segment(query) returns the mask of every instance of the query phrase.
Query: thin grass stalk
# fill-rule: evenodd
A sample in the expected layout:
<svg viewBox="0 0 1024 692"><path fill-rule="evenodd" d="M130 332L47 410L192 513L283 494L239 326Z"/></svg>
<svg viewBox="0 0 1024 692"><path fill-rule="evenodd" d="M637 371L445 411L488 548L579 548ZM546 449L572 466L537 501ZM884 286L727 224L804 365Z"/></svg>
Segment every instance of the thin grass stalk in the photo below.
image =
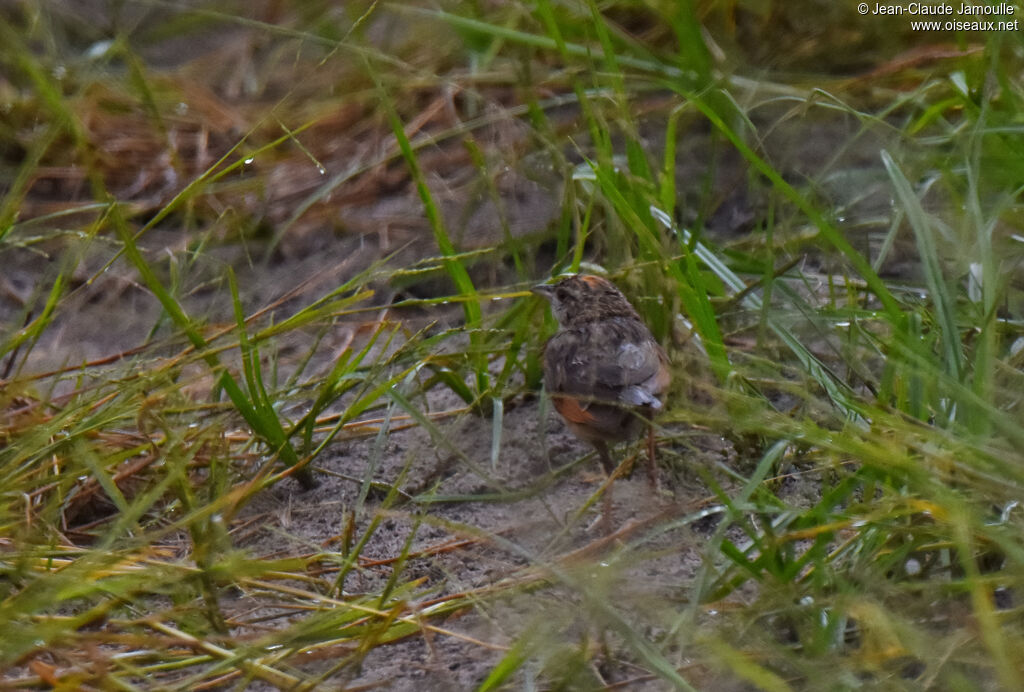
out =
<svg viewBox="0 0 1024 692"><path fill-rule="evenodd" d="M456 250L448 234L439 209L428 186L417 156L406 135L405 129L388 90L384 86L377 71L369 60L364 63L375 84L379 100L384 109L393 133L415 184L436 242L442 254L444 267L464 299L463 306L470 343L468 355L476 385L475 400L466 402L482 407L490 389L489 376L486 359L481 349L481 336L479 332L482 325L482 314L478 293L464 265L456 259Z"/></svg>

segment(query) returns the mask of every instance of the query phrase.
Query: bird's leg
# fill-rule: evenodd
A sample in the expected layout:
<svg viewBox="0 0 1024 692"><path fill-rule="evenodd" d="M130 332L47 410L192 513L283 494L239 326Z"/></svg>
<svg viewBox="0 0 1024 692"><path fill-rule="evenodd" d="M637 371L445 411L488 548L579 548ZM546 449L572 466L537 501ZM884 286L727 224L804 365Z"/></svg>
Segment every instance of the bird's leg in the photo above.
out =
<svg viewBox="0 0 1024 692"><path fill-rule="evenodd" d="M656 450L654 428L653 424L648 423L647 430L647 441L648 471L649 482L653 490L657 490L659 486L658 481L656 463Z"/></svg>
<svg viewBox="0 0 1024 692"><path fill-rule="evenodd" d="M606 473L610 476L615 470L617 465L614 462L611 457L609 447L605 441L598 439L591 442L599 456L602 465Z"/></svg>
<svg viewBox="0 0 1024 692"><path fill-rule="evenodd" d="M308 491L319 487L320 483L314 474L309 464L306 464L299 468L295 469L292 475L299 483L303 491Z"/></svg>
<svg viewBox="0 0 1024 692"><path fill-rule="evenodd" d="M607 534L612 533L614 510L612 491L616 466L611 457L607 443L602 440L594 440L593 445L598 453L603 467L609 478L608 483L602 498L602 513L598 524L602 533Z"/></svg>

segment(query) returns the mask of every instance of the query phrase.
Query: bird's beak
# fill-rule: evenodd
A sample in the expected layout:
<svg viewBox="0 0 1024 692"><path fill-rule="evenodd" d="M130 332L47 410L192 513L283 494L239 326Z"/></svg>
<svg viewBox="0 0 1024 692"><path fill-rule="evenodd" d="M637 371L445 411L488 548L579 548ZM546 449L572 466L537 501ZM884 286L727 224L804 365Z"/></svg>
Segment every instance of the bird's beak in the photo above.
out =
<svg viewBox="0 0 1024 692"><path fill-rule="evenodd" d="M549 300L553 297L554 291L554 287L549 284L541 284L531 287L531 292L542 297Z"/></svg>

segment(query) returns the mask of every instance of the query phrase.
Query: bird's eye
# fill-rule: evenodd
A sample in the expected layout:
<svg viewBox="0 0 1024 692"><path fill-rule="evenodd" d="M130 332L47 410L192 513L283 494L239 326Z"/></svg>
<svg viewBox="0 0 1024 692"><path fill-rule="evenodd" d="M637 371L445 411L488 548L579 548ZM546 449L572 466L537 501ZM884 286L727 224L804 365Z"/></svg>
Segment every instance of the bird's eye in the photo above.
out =
<svg viewBox="0 0 1024 692"><path fill-rule="evenodd" d="M569 290L563 287L558 287L555 293L556 297L561 301L565 301L569 299L571 295Z"/></svg>

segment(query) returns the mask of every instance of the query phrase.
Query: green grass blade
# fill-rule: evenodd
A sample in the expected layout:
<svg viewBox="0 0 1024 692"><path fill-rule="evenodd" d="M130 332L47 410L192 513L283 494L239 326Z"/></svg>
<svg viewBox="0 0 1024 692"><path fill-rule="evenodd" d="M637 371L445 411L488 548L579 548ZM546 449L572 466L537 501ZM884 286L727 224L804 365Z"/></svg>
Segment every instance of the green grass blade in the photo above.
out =
<svg viewBox="0 0 1024 692"><path fill-rule="evenodd" d="M455 258L456 250L447 232L439 209L428 186L417 155L405 133L405 127L395 107L391 96L371 63L367 60L366 67L374 81L380 103L383 107L398 145L409 169L425 211L436 242L442 254L442 261L446 271L452 279L464 300L463 305L467 328L470 334L470 353L476 384L477 397L485 397L490 387L486 360L479 348L479 339L473 334L482 324L482 314L478 293L464 265Z"/></svg>
<svg viewBox="0 0 1024 692"><path fill-rule="evenodd" d="M963 378L962 347L955 315L955 299L951 294L941 267L933 231L918 197L898 166L887 151L882 150L881 158L895 190L897 198L902 206L913 231L922 263L923 274L935 309L942 347L944 367L951 376L958 380Z"/></svg>

